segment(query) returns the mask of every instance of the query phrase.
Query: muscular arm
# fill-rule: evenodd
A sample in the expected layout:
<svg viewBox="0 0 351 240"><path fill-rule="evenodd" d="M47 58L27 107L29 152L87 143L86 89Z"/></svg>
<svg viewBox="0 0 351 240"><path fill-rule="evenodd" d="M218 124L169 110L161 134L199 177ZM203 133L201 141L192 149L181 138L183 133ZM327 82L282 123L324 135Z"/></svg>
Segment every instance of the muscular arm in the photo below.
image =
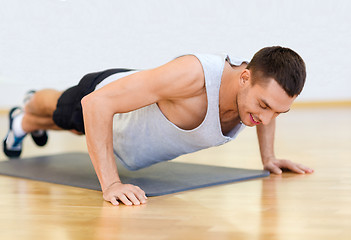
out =
<svg viewBox="0 0 351 240"><path fill-rule="evenodd" d="M274 119L267 125L259 124L256 129L259 143L259 147L262 161L263 165L269 161L269 159L273 159L275 158L274 149L274 142L275 132L276 120ZM275 171L275 173L280 174L281 170L280 169Z"/></svg>
<svg viewBox="0 0 351 240"><path fill-rule="evenodd" d="M274 140L276 124L276 120L274 118L269 124L265 125L261 124L257 126L257 134L258 138L261 157L263 165L265 170L268 170L276 174L281 174L283 169L288 169L294 172L303 174L304 173L312 173L313 170L300 164L292 162L288 160L282 159L276 159L274 152Z"/></svg>
<svg viewBox="0 0 351 240"><path fill-rule="evenodd" d="M100 182L105 200L109 201L113 204L118 205L117 199L128 205L144 203L146 200L145 193L138 187L121 183L115 161L113 150L113 137L112 130L114 114L128 112L154 103L163 100L186 97L193 95L202 89L204 84L202 68L197 59L193 56L185 56L174 60L160 67L150 70L142 71L128 76L111 83L96 91L84 97L82 100L83 113L88 151L96 173Z"/></svg>

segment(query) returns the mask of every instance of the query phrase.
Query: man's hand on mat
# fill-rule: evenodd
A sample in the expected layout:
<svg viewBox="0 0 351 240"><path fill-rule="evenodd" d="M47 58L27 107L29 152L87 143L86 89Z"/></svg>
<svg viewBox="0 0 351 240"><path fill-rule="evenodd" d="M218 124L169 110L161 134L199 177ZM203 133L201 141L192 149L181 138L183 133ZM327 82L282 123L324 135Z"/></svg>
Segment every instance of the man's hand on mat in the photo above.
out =
<svg viewBox="0 0 351 240"><path fill-rule="evenodd" d="M295 163L289 160L279 159L277 159L273 157L266 159L263 160L264 169L269 171L272 173L277 174L281 174L283 169L287 169L293 172L303 174L308 173L312 173L315 171L314 170L305 166L301 164Z"/></svg>
<svg viewBox="0 0 351 240"><path fill-rule="evenodd" d="M146 203L147 198L144 191L140 188L137 186L129 184L124 184L120 182L115 182L103 191L103 196L104 200L111 202L114 205L119 205L119 204L118 200L129 206L134 205L138 205Z"/></svg>

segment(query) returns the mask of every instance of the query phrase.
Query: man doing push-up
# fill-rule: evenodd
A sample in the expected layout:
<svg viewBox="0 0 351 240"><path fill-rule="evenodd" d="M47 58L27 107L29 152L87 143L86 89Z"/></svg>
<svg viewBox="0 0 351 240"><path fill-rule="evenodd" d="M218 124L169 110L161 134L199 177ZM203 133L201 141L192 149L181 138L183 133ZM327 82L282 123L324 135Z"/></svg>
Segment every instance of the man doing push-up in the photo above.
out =
<svg viewBox="0 0 351 240"><path fill-rule="evenodd" d="M288 160L276 159L273 146L275 127L275 118L280 114L288 112L293 102L303 89L306 76L305 64L301 57L291 49L280 47L266 47L257 52L249 63L226 55L196 54L181 56L159 67L147 70L111 69L101 72L88 74L75 86L63 92L47 89L30 93L24 108L16 107L11 110L9 116L10 120L9 131L3 142L4 153L10 157L20 156L22 148L22 140L29 132L37 145L45 145L47 140L46 130L69 130L77 134L85 134L89 154L102 188L104 199L115 205L120 201L127 205L138 205L147 201L144 191L137 186L122 183L119 178L115 156L130 170L140 169L159 162L173 159L181 155L226 143L234 139L245 126L256 126L263 168L279 175L285 168L298 173L313 173L312 169Z"/></svg>

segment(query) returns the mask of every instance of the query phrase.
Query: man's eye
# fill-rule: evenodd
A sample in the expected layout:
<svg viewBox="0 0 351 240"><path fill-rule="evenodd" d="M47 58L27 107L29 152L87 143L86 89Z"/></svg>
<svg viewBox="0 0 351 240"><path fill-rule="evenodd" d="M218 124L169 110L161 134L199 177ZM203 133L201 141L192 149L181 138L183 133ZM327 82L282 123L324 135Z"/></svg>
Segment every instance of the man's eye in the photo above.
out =
<svg viewBox="0 0 351 240"><path fill-rule="evenodd" d="M267 107L265 106L261 106L263 105L259 104L262 109L267 109Z"/></svg>

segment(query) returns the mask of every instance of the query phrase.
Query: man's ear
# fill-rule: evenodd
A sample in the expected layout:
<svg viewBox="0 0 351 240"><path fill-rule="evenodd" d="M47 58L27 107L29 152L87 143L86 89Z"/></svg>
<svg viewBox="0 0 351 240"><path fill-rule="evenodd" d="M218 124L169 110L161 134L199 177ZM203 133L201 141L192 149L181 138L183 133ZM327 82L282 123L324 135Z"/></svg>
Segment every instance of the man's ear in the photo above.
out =
<svg viewBox="0 0 351 240"><path fill-rule="evenodd" d="M249 83L251 78L251 75L250 70L246 69L244 69L240 76L240 85L243 86Z"/></svg>

